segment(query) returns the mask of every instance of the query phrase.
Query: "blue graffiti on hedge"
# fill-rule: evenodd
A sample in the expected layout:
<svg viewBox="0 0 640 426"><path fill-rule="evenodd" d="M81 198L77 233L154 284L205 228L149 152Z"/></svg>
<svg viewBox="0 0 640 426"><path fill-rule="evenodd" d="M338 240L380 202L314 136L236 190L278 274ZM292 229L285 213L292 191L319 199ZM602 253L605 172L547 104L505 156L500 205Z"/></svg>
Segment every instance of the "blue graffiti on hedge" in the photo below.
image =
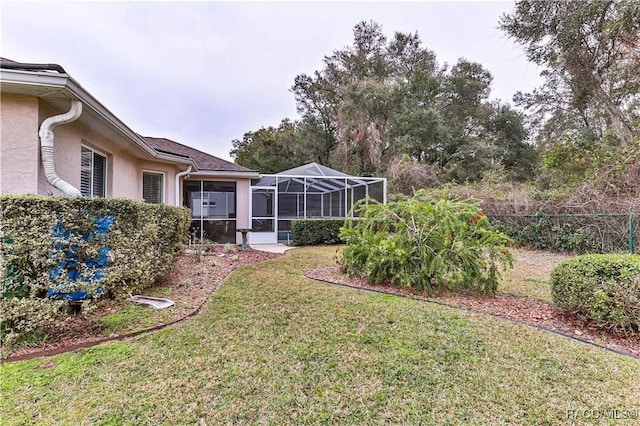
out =
<svg viewBox="0 0 640 426"><path fill-rule="evenodd" d="M70 287L75 287L72 283L79 281L90 283L99 280L104 276L109 258L109 246L101 247L96 258L88 259L81 258L78 253L79 247L77 243L66 244L60 240L69 240L71 236L77 235L77 231L65 229L59 222L52 228L52 236L59 242L54 242L52 254L61 251L66 251L65 259L50 272L50 278L53 282L63 280L63 276L66 271L67 280L48 290L47 296L57 300L83 300L88 298L87 292L82 290L70 291ZM82 240L88 242L96 238L105 239L114 220L114 215L108 215L93 218L94 228L89 232L84 232L81 236ZM102 289L97 287L96 294L102 294Z"/></svg>

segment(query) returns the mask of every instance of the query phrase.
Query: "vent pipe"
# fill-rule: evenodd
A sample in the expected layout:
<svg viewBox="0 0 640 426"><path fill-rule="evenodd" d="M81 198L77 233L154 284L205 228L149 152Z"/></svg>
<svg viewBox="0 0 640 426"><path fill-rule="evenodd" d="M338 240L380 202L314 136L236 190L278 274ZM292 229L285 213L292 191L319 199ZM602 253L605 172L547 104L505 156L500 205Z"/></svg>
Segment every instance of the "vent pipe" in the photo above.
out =
<svg viewBox="0 0 640 426"><path fill-rule="evenodd" d="M50 117L44 120L40 128L39 132L42 164L47 181L65 195L70 196L82 196L81 191L72 185L57 176L54 161L54 135L53 130L59 125L72 122L79 118L82 112L82 103L77 100L72 100L70 110L66 113Z"/></svg>

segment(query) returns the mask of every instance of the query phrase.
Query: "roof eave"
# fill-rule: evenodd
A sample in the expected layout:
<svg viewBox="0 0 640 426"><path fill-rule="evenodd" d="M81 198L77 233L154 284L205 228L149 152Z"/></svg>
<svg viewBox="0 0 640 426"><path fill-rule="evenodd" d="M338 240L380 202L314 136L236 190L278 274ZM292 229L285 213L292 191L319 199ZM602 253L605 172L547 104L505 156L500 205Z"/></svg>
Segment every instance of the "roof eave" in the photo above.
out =
<svg viewBox="0 0 640 426"><path fill-rule="evenodd" d="M155 157L160 160L163 160L175 163L191 165L195 171L199 168L196 163L193 159L182 156L169 154L161 152L156 152Z"/></svg>
<svg viewBox="0 0 640 426"><path fill-rule="evenodd" d="M250 170L244 171L236 171L228 170L230 171L220 170L198 170L200 171L190 173L190 176L203 176L240 178L255 179L261 178L259 172Z"/></svg>
<svg viewBox="0 0 640 426"><path fill-rule="evenodd" d="M80 100L86 106L90 108L99 116L121 134L130 140L148 154L155 158L158 158L158 153L130 128L119 119L71 77L67 74L55 74L47 72L38 72L6 69L2 68L0 75L0 80L5 84L20 84L30 86L36 86L50 88L54 90L59 90L71 97Z"/></svg>

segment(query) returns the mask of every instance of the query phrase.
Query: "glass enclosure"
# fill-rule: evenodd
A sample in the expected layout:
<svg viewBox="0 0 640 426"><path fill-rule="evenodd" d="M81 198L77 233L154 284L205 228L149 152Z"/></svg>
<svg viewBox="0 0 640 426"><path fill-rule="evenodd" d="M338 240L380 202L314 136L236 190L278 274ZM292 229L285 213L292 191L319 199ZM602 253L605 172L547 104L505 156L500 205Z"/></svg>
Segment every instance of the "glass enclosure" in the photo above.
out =
<svg viewBox="0 0 640 426"><path fill-rule="evenodd" d="M352 211L352 206L362 199L369 197L381 203L386 203L386 179L374 177L359 177L351 176L315 163L312 163L272 175L264 175L251 182L250 197L250 243L271 243L291 240L291 227L293 219L334 218L340 219L357 216L357 212ZM190 234L191 241L205 241L236 244L238 194L236 182L204 180L185 180L183 184L183 195L184 205L192 211ZM241 194L241 200L246 200L245 196L250 194ZM246 217L243 210L240 217Z"/></svg>
<svg viewBox="0 0 640 426"><path fill-rule="evenodd" d="M236 182L203 181L189 180L184 182L183 188L184 194L184 205L191 209L192 215L190 234L192 240L235 244L236 240Z"/></svg>
<svg viewBox="0 0 640 426"><path fill-rule="evenodd" d="M272 175L263 175L261 179L252 181L252 240L261 242L290 239L291 225L293 219L330 218L344 218L357 216L357 212L351 211L352 206L360 200L369 197L382 203L386 202L386 179L373 177L354 177L315 163L311 163L300 167Z"/></svg>

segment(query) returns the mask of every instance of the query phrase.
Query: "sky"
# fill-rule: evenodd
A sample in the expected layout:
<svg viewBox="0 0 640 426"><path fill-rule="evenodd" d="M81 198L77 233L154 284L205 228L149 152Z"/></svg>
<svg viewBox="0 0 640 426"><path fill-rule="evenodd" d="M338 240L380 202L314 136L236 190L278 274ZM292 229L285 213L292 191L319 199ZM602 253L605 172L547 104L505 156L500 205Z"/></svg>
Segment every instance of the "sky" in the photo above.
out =
<svg viewBox="0 0 640 426"><path fill-rule="evenodd" d="M121 1L117 2L16 2L3 0L0 4L0 56L20 62L59 64L84 88L134 131L144 136L165 137L228 160L233 139L241 139L246 132L278 125L283 118L298 119L294 95L290 91L297 74L310 74L322 68L323 58L352 44L354 26L361 21L376 21L390 38L395 32L418 33L424 45L434 51L439 64L455 64L460 57L480 63L493 74L492 96L509 102L517 91L530 91L540 83L539 70L527 61L524 52L497 27L501 14L514 11L514 2L452 1L375 2L369 1L343 2L334 1L228 2L201 1L177 2Z"/></svg>

